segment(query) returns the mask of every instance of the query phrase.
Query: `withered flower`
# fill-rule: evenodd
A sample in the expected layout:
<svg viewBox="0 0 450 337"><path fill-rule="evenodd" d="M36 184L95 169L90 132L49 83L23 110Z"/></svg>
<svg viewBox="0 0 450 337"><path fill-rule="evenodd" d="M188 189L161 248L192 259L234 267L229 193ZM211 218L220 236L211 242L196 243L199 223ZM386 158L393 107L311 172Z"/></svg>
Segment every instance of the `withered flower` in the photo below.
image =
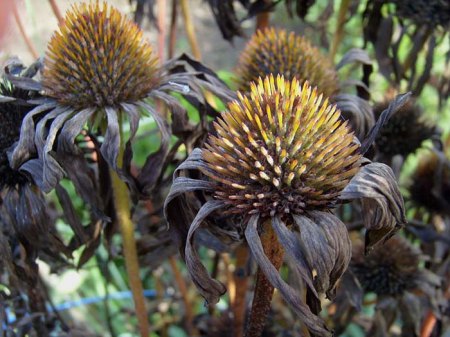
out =
<svg viewBox="0 0 450 337"><path fill-rule="evenodd" d="M288 256L295 261L294 266L316 298L322 293L332 296L337 282L350 261L351 246L346 227L332 212L333 207L343 200L363 198L366 215L365 219L368 230L368 247L390 235L404 221L403 202L390 169L385 165L364 161L359 151L359 144L340 117L339 111L306 82L302 86L297 79L288 80L271 75L252 84L249 95L238 93L238 99L228 105L228 109L215 123L215 134L211 134L204 149L195 149L187 160L175 171L173 185L165 204L165 214L169 224L181 240L181 248L192 279L208 303L215 303L226 290L222 284L210 278L194 247L194 234L205 222L208 216L218 214L234 219L234 225L244 231L247 243L260 269L312 332L318 336L330 336L329 332L320 318L314 314L292 287L285 283L264 251L260 233L271 228ZM185 193L197 190L205 191L207 199L191 223L190 215L193 210ZM199 170L204 176L196 180L180 174L189 170Z"/></svg>
<svg viewBox="0 0 450 337"><path fill-rule="evenodd" d="M288 81L296 77L301 83L307 79L312 86L317 86L319 91L323 93L326 97L330 97L337 93L338 89L338 82L337 74L331 61L327 56L323 54L304 37L297 35L293 32L288 32L283 29L268 28L264 30L259 30L255 33L247 44L240 57L236 72L238 75L238 90L245 92L249 91L251 82L257 81L259 77L263 78L271 74L282 74Z"/></svg>
<svg viewBox="0 0 450 337"><path fill-rule="evenodd" d="M351 49L335 67L330 59L325 55L306 38L283 29L268 28L256 32L247 44L240 57L236 72L236 80L240 91L248 92L250 88L250 83L257 81L259 77L264 77L271 74L275 76L279 74L290 80L296 78L301 83L307 80L313 86L317 86L319 92L330 98L331 102L336 104L345 120L348 120L357 137L362 140L375 123L372 110L367 100L350 93L345 93L343 88L349 85L344 82L340 83L337 73L339 69L348 64L361 63L367 73L371 72L371 61L365 51L358 49ZM362 85L366 91L368 87L363 85L359 81L351 81L352 85L358 82L357 86Z"/></svg>
<svg viewBox="0 0 450 337"><path fill-rule="evenodd" d="M436 26L449 27L450 23L450 2L445 0L444 1L438 0L418 0L414 1L402 0L391 0L391 2L395 4L396 11L396 15L401 18L411 20L418 25L428 25L433 27Z"/></svg>
<svg viewBox="0 0 450 337"><path fill-rule="evenodd" d="M208 2L224 39L232 41L235 36L243 36L245 35L241 25L243 21L262 13L271 12L280 1L270 0L208 0ZM291 17L295 14L301 18L305 18L309 9L315 2L315 0L285 0L285 5L288 12ZM246 13L243 18L239 18L236 6L244 6Z"/></svg>
<svg viewBox="0 0 450 337"><path fill-rule="evenodd" d="M77 152L74 141L86 124L93 131L99 131L104 138L101 148L101 152L111 167L121 174L122 178L129 163L124 161L120 166L123 159L132 157L130 144L137 131L141 115L150 114L156 122L161 132L161 148L167 150L169 132L166 120L154 108L147 99L158 99L176 109L182 109L179 103L166 92L173 91L185 94L190 92L189 80L179 74L167 74L157 66L157 60L149 43L144 40L142 31L132 22L111 6L95 1L89 4L83 3L74 5L68 12L64 21L49 43L45 59L42 83L45 94L50 97L34 109L25 117L21 132L21 138L12 156L12 166L18 167L36 152L43 163L43 191L49 191L66 172L54 153L63 152ZM119 147L125 144L122 127L127 118L130 126L129 138L123 158L119 158ZM35 117L41 118L35 126Z"/></svg>
<svg viewBox="0 0 450 337"><path fill-rule="evenodd" d="M419 249L415 247L407 240L399 235L387 241L383 246L376 248L366 256L362 245L355 245L349 269L358 279L364 292L372 292L378 295L375 318L370 335L378 335L375 331L386 328L385 334L389 329L391 324L395 323L395 317L400 316L403 322L402 327L402 336L419 336L420 323L424 312L423 303L420 299L420 293L428 298L428 305L435 301L436 289L440 284L439 278L428 270L419 268L419 264L424 259ZM358 290L352 288L353 292Z"/></svg>
<svg viewBox="0 0 450 337"><path fill-rule="evenodd" d="M442 152L428 150L420 153L418 165L411 177L411 182L408 188L410 198L414 205L418 207L422 207L426 210L435 213L445 215L450 213L450 162Z"/></svg>
<svg viewBox="0 0 450 337"><path fill-rule="evenodd" d="M0 140L0 197L1 217L5 223L12 225L14 234L26 249L28 262L34 264L38 247L42 245L43 238L48 235L49 218L46 212L46 204L42 193L38 188L31 177L25 172L13 169L10 165L8 159L8 151L18 139L23 118L34 106L27 101L39 96L36 91L19 89L6 79L3 73L0 82L0 123L1 127ZM37 71L32 71L25 75L31 77L35 75Z"/></svg>
<svg viewBox="0 0 450 337"><path fill-rule="evenodd" d="M393 156L398 155L405 157L414 152L419 148L424 141L438 135L438 131L436 127L425 121L423 117L423 111L418 104L411 100L393 114L383 127L380 130L375 142L376 147L380 158L376 158L384 162L389 161ZM377 120L383 111L388 107L389 102L385 101L374 106L374 113Z"/></svg>

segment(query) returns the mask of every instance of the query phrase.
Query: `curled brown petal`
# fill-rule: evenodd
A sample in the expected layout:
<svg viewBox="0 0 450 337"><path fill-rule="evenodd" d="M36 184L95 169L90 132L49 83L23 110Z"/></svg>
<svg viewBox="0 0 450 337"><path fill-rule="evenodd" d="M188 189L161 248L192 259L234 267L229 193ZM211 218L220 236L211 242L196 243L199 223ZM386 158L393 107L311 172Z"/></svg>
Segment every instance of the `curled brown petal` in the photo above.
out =
<svg viewBox="0 0 450 337"><path fill-rule="evenodd" d="M333 334L326 328L324 323L321 318L313 314L310 309L302 300L298 292L286 283L282 279L277 270L269 260L265 254L259 236L257 226L258 228L259 216L255 215L249 219L245 232L245 236L250 249L258 265L272 285L279 290L283 298L292 308L311 332L317 337L329 337Z"/></svg>
<svg viewBox="0 0 450 337"><path fill-rule="evenodd" d="M366 250L373 248L376 244L389 238L400 228L406 223L405 209L403 199L391 168L385 164L377 163L372 163L363 166L341 193L340 198L342 200L362 199L363 218L365 226L367 230L366 237Z"/></svg>
<svg viewBox="0 0 450 337"><path fill-rule="evenodd" d="M197 252L193 246L194 233L200 226L207 216L216 210L224 207L224 203L217 200L212 200L205 203L200 209L193 221L189 229L187 236L185 252L185 259L188 270L193 281L208 304L214 304L218 302L221 295L223 295L226 291L226 287L218 281L211 278L206 269L201 262Z"/></svg>

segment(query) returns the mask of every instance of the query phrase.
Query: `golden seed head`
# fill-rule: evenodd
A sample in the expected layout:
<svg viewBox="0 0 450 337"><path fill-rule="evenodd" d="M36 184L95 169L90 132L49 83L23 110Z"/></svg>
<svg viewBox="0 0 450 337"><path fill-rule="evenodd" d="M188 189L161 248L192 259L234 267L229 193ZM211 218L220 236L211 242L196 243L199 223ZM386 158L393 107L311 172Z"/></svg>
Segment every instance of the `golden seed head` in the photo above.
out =
<svg viewBox="0 0 450 337"><path fill-rule="evenodd" d="M131 21L122 15L119 11L105 3L101 5L97 2L87 4L83 3L75 5L67 12L64 22L53 36L49 44L45 59L45 67L43 75L43 84L47 95L56 98L60 103L74 107L82 108L95 106L99 107L112 106L124 102L131 102L144 98L155 84L157 80L156 64L158 60L153 56L151 46L144 40L142 31Z"/></svg>
<svg viewBox="0 0 450 337"><path fill-rule="evenodd" d="M285 80L281 75L276 78L271 75L252 84L249 95L238 94L238 100L231 102L227 111L214 123L216 135L210 135L203 156L208 168L203 172L218 184L214 196L232 206L230 212L254 214L258 212L263 216L292 213L300 214L308 210L325 210L333 206L340 192L359 169L359 147L346 124L341 121L339 111L306 82L301 86L297 79Z"/></svg>
<svg viewBox="0 0 450 337"><path fill-rule="evenodd" d="M263 78L269 74L282 75L289 80L296 78L301 82L308 80L312 86L317 86L319 91L329 98L338 92L338 79L333 65L330 59L324 55L305 38L281 29L270 28L263 31L259 30L249 41L240 58L237 69L238 83L239 91L248 92L250 88L248 83L257 81L259 77Z"/></svg>

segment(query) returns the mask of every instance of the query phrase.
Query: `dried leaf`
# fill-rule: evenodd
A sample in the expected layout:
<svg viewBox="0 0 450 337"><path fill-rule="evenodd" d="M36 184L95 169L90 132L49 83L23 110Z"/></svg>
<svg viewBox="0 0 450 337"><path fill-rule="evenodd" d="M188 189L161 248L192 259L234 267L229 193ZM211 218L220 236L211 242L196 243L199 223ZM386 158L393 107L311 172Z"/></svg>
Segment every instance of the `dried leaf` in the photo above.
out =
<svg viewBox="0 0 450 337"><path fill-rule="evenodd" d="M405 209L402 196L391 168L385 164L377 163L371 163L362 167L358 173L353 177L349 184L345 187L340 196L340 200L350 200L362 198L362 213L366 230L366 250L367 252L377 244L386 240L391 236L406 223Z"/></svg>

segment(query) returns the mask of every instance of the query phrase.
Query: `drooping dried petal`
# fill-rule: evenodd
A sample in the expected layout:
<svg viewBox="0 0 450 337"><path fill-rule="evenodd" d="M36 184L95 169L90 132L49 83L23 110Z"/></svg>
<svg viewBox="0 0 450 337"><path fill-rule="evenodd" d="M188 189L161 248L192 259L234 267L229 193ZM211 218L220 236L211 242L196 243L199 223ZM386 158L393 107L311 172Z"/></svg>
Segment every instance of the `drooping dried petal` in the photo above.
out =
<svg viewBox="0 0 450 337"><path fill-rule="evenodd" d="M403 199L398 187L396 180L391 168L385 164L377 163L371 163L362 167L342 192L339 198L345 200L361 199L362 205L362 215L364 220L364 224L367 230L366 235L366 250L368 251L380 242L382 242L389 238L406 223L405 209Z"/></svg>
<svg viewBox="0 0 450 337"><path fill-rule="evenodd" d="M406 156L413 152L420 147L423 141L430 138L434 135L438 135L436 127L427 123L423 119L423 110L413 101L409 101L395 112L381 129L375 141L377 150L383 158L391 158L395 155L399 155ZM383 111L388 108L388 102L382 102L374 106L374 113L377 120Z"/></svg>
<svg viewBox="0 0 450 337"><path fill-rule="evenodd" d="M315 336L322 337L332 336L331 332L327 330L323 321L321 318L313 314L310 309L303 301L298 291L295 290L286 283L283 280L277 270L266 256L264 252L257 228L259 219L259 215L253 215L248 222L245 233L245 236L250 249L256 261L266 277L275 288L279 290L282 295L284 300L288 303L298 316L301 317L302 321Z"/></svg>

